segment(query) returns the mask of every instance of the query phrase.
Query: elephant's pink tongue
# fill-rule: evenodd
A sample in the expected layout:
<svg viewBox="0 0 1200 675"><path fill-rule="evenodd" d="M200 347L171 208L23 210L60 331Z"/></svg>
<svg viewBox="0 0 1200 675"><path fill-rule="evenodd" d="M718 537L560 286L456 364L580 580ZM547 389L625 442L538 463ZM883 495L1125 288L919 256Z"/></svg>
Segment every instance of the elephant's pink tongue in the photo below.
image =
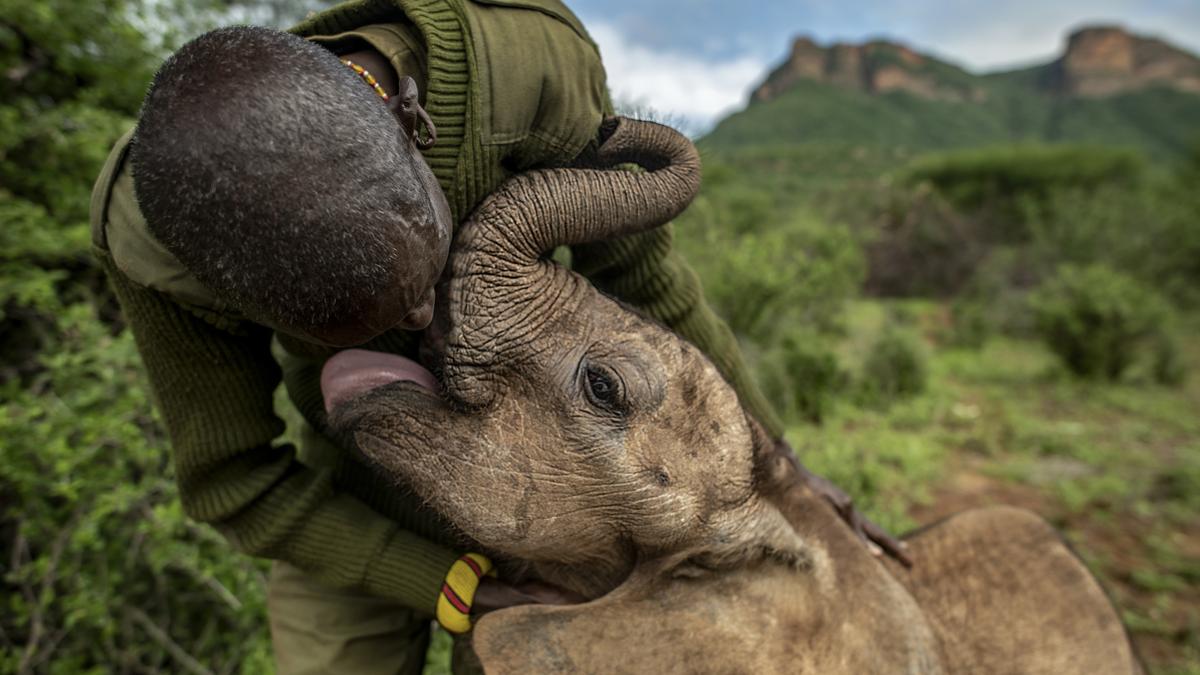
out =
<svg viewBox="0 0 1200 675"><path fill-rule="evenodd" d="M437 392L438 386L436 380L430 372L414 361L397 355L357 349L340 351L325 363L321 376L321 385L326 411L330 412L340 404L375 388L397 381L410 381L430 391Z"/></svg>

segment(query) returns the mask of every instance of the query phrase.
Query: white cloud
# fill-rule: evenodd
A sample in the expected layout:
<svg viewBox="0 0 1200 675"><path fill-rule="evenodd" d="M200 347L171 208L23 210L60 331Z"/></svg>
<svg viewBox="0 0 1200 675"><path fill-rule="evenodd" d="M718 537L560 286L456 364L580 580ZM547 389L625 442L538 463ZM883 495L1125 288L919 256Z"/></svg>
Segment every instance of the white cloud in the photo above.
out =
<svg viewBox="0 0 1200 675"><path fill-rule="evenodd" d="M740 56L724 60L676 51L655 49L633 43L612 24L601 21L589 23L589 32L599 47L607 70L609 86L618 107L634 110L678 127L692 135L707 131L720 117L744 105L751 88L764 78L769 66L767 62L748 56Z"/></svg>

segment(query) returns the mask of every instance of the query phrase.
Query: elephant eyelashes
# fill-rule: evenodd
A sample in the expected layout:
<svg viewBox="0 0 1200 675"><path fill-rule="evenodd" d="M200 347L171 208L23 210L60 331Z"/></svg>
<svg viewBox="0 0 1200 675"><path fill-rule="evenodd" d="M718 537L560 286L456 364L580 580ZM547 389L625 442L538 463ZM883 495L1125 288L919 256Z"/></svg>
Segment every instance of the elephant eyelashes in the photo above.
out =
<svg viewBox="0 0 1200 675"><path fill-rule="evenodd" d="M605 410L613 412L622 412L623 405L622 396L619 380L611 373L604 368L588 365L585 369L585 390L588 400L594 405Z"/></svg>

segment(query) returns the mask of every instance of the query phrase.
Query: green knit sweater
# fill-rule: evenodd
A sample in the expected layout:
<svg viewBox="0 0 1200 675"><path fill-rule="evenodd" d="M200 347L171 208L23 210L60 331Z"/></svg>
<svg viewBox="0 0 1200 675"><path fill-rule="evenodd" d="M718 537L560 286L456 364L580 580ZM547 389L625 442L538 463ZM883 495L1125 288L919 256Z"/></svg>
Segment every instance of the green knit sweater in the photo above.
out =
<svg viewBox="0 0 1200 675"><path fill-rule="evenodd" d="M92 198L95 247L137 340L171 441L182 504L191 517L216 526L236 548L254 555L285 560L336 586L362 588L432 615L444 575L461 552L459 537L402 488L388 484L318 433L326 423L319 384L320 368L334 350L301 343L214 307L199 305L135 274L137 255L114 256L108 243L113 231L142 222L118 147ZM427 108L439 129L439 143L426 155L459 220L517 168L567 163L594 139L599 119L610 112L598 55L576 19L555 0L365 0L343 4L311 18L294 30L305 36L333 35L371 24L415 27L427 51L414 57L426 63ZM750 379L731 334L704 303L697 277L672 251L670 226L636 236L574 248L573 265L601 288L659 320L705 351L735 387L747 408L778 435L782 427ZM282 379L291 400L309 423L300 450L278 440L284 426L273 410L273 393ZM390 330L363 347L413 356L416 335ZM533 34L548 46L539 55L520 48L516 57L506 57L505 45ZM564 50L600 76L564 71L553 50ZM549 97L529 91L534 86L552 88ZM535 82L559 80L562 89ZM501 116L491 112L496 104L507 106ZM178 277L187 271L173 270L162 278ZM507 84L498 73L515 74Z"/></svg>

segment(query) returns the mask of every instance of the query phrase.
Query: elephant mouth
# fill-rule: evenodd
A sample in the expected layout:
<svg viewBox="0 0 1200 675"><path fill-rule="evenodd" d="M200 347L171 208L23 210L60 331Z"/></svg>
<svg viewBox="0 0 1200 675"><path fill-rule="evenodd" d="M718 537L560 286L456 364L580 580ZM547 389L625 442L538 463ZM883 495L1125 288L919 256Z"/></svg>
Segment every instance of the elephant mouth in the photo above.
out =
<svg viewBox="0 0 1200 675"><path fill-rule="evenodd" d="M415 361L398 355L358 349L350 349L339 352L327 361L322 369L320 386L323 395L326 412L331 414L337 408L377 388L397 382L411 382L423 392L440 400L439 392L441 388L435 376L427 369Z"/></svg>

